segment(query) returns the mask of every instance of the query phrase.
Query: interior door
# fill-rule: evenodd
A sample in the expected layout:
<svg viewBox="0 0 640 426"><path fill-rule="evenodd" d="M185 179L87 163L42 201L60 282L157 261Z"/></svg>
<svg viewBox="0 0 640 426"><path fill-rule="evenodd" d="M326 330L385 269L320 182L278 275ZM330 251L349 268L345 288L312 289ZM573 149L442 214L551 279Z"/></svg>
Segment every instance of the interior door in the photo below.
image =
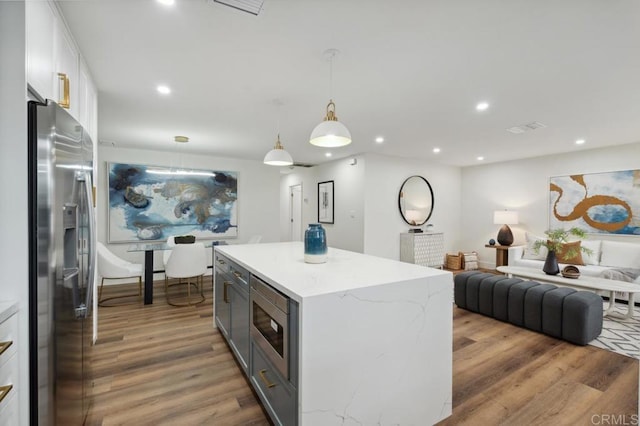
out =
<svg viewBox="0 0 640 426"><path fill-rule="evenodd" d="M290 241L302 241L302 184L299 184L290 186Z"/></svg>

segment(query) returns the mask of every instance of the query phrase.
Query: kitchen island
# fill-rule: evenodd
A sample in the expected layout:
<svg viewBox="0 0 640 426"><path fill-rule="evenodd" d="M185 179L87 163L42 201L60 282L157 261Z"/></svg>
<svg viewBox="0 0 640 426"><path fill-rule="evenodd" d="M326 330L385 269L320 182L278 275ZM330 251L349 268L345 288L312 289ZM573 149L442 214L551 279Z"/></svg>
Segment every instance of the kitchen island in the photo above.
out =
<svg viewBox="0 0 640 426"><path fill-rule="evenodd" d="M327 264L304 264L302 242L216 246L216 308L214 324L226 329L219 317L223 312L222 302L232 302L231 277L246 283L250 274L250 303L230 306L238 310L237 306L248 306L251 328L261 314L254 301L260 286L271 287L290 301L288 337L283 341L289 345L289 370L280 371L272 365L256 340L260 333L248 330L250 351L236 350L243 347L245 317L242 312L231 315L240 321L228 329L240 334L227 335L227 330L222 330L235 354L250 353L241 363L275 424L325 425L374 424L378 425L433 424L449 416L452 408L452 274L448 272L342 250L329 248ZM267 332L270 342L277 340L274 332L283 328L271 320L271 328ZM290 408L293 412L290 418L284 413ZM288 397L294 402L282 403Z"/></svg>

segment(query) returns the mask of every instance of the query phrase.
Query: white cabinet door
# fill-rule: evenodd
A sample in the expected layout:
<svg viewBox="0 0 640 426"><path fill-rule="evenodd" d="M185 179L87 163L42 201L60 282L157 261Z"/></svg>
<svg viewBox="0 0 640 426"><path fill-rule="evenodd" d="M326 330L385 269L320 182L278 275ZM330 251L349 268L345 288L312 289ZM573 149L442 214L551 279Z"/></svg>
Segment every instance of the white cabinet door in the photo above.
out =
<svg viewBox="0 0 640 426"><path fill-rule="evenodd" d="M27 62L27 81L34 91L38 93L43 99L54 98L54 85L57 81L57 76L54 75L54 39L56 16L51 4L47 1L36 1L30 0L25 2L26 26Z"/></svg>
<svg viewBox="0 0 640 426"><path fill-rule="evenodd" d="M54 95L53 99L59 103L65 99L64 92L64 80L58 78L59 74L63 74L69 80L69 105L68 110L74 118L78 118L78 94L79 80L78 78L79 56L72 39L62 21L57 18L55 27L54 48L55 71L56 83L54 89Z"/></svg>
<svg viewBox="0 0 640 426"><path fill-rule="evenodd" d="M78 80L78 90L79 94L78 99L78 120L89 134L95 146L97 143L97 91L93 82L86 64L81 59L80 64Z"/></svg>

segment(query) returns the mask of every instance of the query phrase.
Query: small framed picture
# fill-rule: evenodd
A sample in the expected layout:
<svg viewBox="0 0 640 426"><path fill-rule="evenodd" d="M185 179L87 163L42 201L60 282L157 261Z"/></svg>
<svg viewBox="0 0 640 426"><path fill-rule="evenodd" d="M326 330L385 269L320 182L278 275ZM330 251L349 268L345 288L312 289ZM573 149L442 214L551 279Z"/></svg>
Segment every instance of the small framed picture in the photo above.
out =
<svg viewBox="0 0 640 426"><path fill-rule="evenodd" d="M318 222L332 224L334 223L334 181L318 182Z"/></svg>

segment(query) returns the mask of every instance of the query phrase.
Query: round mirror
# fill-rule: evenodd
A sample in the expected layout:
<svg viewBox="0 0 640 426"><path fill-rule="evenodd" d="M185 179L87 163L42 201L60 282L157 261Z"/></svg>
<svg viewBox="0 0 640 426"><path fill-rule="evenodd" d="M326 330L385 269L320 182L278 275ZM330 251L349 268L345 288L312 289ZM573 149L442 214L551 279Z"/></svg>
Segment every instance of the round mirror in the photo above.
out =
<svg viewBox="0 0 640 426"><path fill-rule="evenodd" d="M415 175L410 177L405 180L400 189L398 200L398 204L400 213L406 223L412 226L422 226L427 222L431 215L433 210L434 202L433 192L431 186L424 177Z"/></svg>

